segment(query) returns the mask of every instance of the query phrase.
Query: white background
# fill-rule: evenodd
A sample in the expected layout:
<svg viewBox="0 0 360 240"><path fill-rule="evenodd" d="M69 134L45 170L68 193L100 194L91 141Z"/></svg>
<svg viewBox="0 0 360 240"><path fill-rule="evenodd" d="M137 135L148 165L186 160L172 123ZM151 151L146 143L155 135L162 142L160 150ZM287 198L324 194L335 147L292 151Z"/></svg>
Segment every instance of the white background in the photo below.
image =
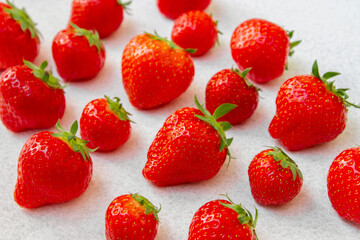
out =
<svg viewBox="0 0 360 240"><path fill-rule="evenodd" d="M257 230L260 240L344 239L355 240L360 237L360 226L342 220L332 208L327 196L326 179L330 164L341 151L360 144L359 109L349 109L347 127L339 137L330 143L297 152L287 152L298 164L304 175L303 189L294 201L279 207L263 207L256 204L251 195L248 181L247 168L253 157L267 146L277 144L266 131L275 111L275 98L280 85L287 79L297 74L309 74L314 60L318 59L320 72L333 71L341 72L336 81L337 87L349 87L350 101L360 103L360 14L360 0L305 0L299 1L277 0L270 1L256 0L214 0L206 11L219 20L219 29L224 33L220 37L221 45L214 48L205 56L194 59L196 71L192 84L182 96L165 106L154 110L140 111L131 106L122 85L121 72L121 58L124 47L131 38L145 31L151 32L155 29L163 36L170 36L173 22L165 18L159 13L154 0L134 0L131 6L132 15L126 15L121 28L104 41L107 56L105 66L98 76L91 81L71 84L66 90L67 109L61 123L67 129L75 119L79 119L83 108L90 100L107 95L120 97L127 110L133 114L132 134L128 142L115 152L92 154L94 166L93 178L87 191L79 198L66 203L46 206L31 210L22 209L13 201L13 193L16 180L17 159L21 148L27 139L41 130L11 133L0 123L0 239L104 239L104 216L109 203L117 196L131 192L139 192L157 205L162 204L157 240L176 240L187 239L188 229L193 215L199 207L208 201L215 199L222 193L228 193L235 202L241 202L253 213L255 205L259 211ZM261 98L255 114L246 122L229 130L228 137L235 137L230 151L237 158L231 162L228 169L224 166L213 179L203 182L172 187L159 188L148 183L141 173L146 161L146 153L155 135L170 114L181 107L194 106L193 99L195 93L203 103L206 83L217 71L234 66L229 47L231 34L238 24L252 17L260 17L274 22L290 30L295 30L294 39L301 39L302 43L295 49L295 53L289 62L289 70L280 78L262 86ZM51 53L51 45L54 35L66 26L69 19L71 0L27 1L17 0L16 5L25 7L43 35L40 53L34 63L39 64L45 59L54 66ZM58 76L54 67L54 75Z"/></svg>

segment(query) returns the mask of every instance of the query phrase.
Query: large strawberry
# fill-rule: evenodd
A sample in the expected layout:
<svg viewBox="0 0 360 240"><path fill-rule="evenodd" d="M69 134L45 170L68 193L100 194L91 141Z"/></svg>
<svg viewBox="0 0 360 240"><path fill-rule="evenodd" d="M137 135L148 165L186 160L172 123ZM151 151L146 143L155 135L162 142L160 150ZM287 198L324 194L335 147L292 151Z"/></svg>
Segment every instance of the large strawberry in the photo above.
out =
<svg viewBox="0 0 360 240"><path fill-rule="evenodd" d="M107 240L128 240L133 239L152 240L156 237L159 220L157 215L160 210L144 197L136 193L134 194L129 194L120 196L114 199L110 204L107 209L105 217L105 232Z"/></svg>
<svg viewBox="0 0 360 240"><path fill-rule="evenodd" d="M276 114L272 120L269 127L269 131L272 137L280 140L285 147L290 150L299 150L319 144L331 141L341 134L345 128L346 124L347 106L360 107L347 101L348 97L346 93L346 89L336 89L333 81L329 81L330 78L339 74L335 72L327 72L321 77L318 70L317 60L315 61L312 70L312 75L302 75L293 77L284 82L279 91L276 100Z"/></svg>
<svg viewBox="0 0 360 240"><path fill-rule="evenodd" d="M301 189L303 182L303 177L301 171L293 160L281 149L277 147L272 147L271 149L267 149L257 154L251 162L248 169L249 180L252 194L254 198L259 204L268 205L276 205L283 204L290 201L297 196Z"/></svg>
<svg viewBox="0 0 360 240"><path fill-rule="evenodd" d="M192 81L194 74L194 64L187 51L192 52L192 50L184 50L171 41L157 35L153 35L146 33L134 37L125 47L122 58L122 68L123 84L130 101L135 107L143 109L153 108L171 101L181 95L188 87Z"/></svg>
<svg viewBox="0 0 360 240"><path fill-rule="evenodd" d="M59 32L55 37L52 44L52 54L59 74L64 80L69 81L87 80L95 77L102 68L103 68L105 60L105 49L96 32L89 31L72 24L69 28L68 28Z"/></svg>
<svg viewBox="0 0 360 240"><path fill-rule="evenodd" d="M233 139L226 139L225 131L232 127L228 122L217 122L216 120L234 108L237 105L229 104L223 104L211 115L202 105L201 106L195 96L195 102L198 108L183 108L178 110L167 118L162 128L160 129L150 147L147 156L148 160L143 170L143 176L157 186L167 186L210 179L216 175L225 161L227 155L231 156L228 148Z"/></svg>
<svg viewBox="0 0 360 240"><path fill-rule="evenodd" d="M3 72L0 76L0 118L4 125L10 130L16 132L22 131L27 129L44 128L48 128L55 125L58 120L63 116L65 109L65 100L63 88L65 87L60 85L59 80L52 76L51 71L46 71L47 63L45 60L39 68L30 62L24 61L25 65L21 65L12 67Z"/></svg>
<svg viewBox="0 0 360 240"><path fill-rule="evenodd" d="M125 2L121 0L73 0L72 5L70 20L70 22L75 24L82 28L96 30L99 34L100 38L104 38L108 36L112 33L119 28L123 20L123 10L127 11L126 10L131 1Z"/></svg>
<svg viewBox="0 0 360 240"><path fill-rule="evenodd" d="M252 80L258 83L265 83L281 76L286 68L288 55L291 55L295 52L291 49L300 43L300 41L290 42L293 32L288 33L278 25L268 21L260 19L250 19L240 24L235 30L232 36L230 45L232 56L241 71L251 67L252 69L248 76Z"/></svg>
<svg viewBox="0 0 360 240"><path fill-rule="evenodd" d="M24 59L32 62L38 54L40 41L38 35L39 33L35 26L35 24L28 15L24 9L19 9L12 3L6 0L6 4L0 2L0 71L13 66L22 64Z"/></svg>
<svg viewBox="0 0 360 240"><path fill-rule="evenodd" d="M191 10L197 10L201 11L206 9L210 3L212 1L210 0L176 0L178 1L170 0L157 0L157 4L158 8L162 14L168 18L172 19L176 19L178 17L182 14Z"/></svg>
<svg viewBox="0 0 360 240"><path fill-rule="evenodd" d="M92 175L92 161L89 155L89 151L94 151L84 146L87 142L75 136L78 127L77 120L71 127L70 132L66 132L58 123L57 125L58 133L53 133L48 131L44 131L34 135L27 140L20 153L18 163L18 170L17 182L15 187L14 198L18 205L25 208L34 208L49 204L65 202L78 197L86 190L90 182Z"/></svg>

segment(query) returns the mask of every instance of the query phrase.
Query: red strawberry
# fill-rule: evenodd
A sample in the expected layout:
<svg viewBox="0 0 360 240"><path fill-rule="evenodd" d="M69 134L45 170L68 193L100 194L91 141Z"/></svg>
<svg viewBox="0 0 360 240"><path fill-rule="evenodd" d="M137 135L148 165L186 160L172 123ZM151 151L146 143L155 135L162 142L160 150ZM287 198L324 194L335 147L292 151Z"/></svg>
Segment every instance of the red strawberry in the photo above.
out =
<svg viewBox="0 0 360 240"><path fill-rule="evenodd" d="M25 65L12 67L3 72L0 76L0 118L4 125L10 130L16 132L22 131L27 129L48 128L55 125L58 120L63 116L65 108L64 86L59 85L59 80L52 76L50 71L44 71L47 66L46 60L41 64L39 68L30 62L24 61Z"/></svg>
<svg viewBox="0 0 360 240"><path fill-rule="evenodd" d="M258 88L247 81L246 76L249 71L250 71L250 67L249 69L245 69L242 73L237 69L225 69L220 71L213 76L209 81L206 87L206 107L210 113L213 113L217 107L224 103L230 103L235 104L238 106L228 114L218 120L227 121L232 124L238 124L242 122L251 117L255 110L257 106L259 99Z"/></svg>
<svg viewBox="0 0 360 240"><path fill-rule="evenodd" d="M340 216L345 219L360 224L360 209L359 200L360 194L359 190L360 178L360 147L355 147L350 149L345 150L338 155L333 162L330 167L327 178L328 195L333 207Z"/></svg>
<svg viewBox="0 0 360 240"><path fill-rule="evenodd" d="M283 29L275 24L265 20L259 19L250 19L240 24L235 30L232 36L230 45L233 58L241 71L251 67L252 69L248 76L252 80L258 83L265 83L281 76L286 68L287 60L287 56L293 54L292 48L299 44L300 41L290 43L293 32L288 33Z"/></svg>
<svg viewBox="0 0 360 240"><path fill-rule="evenodd" d="M49 204L65 202L78 197L86 190L90 182L92 175L92 162L88 153L91 149L85 148L86 141L80 139L75 136L78 126L76 120L71 128L70 132L66 132L58 123L57 126L59 133L53 133L48 131L44 131L34 135L26 142L21 151L18 162L18 175L14 195L15 200L19 206L26 208L34 208Z"/></svg>
<svg viewBox="0 0 360 240"><path fill-rule="evenodd" d="M240 204L235 204L228 198L230 200L213 200L203 205L195 214L190 225L188 240L216 240L220 239L249 240L257 240L255 229L258 216L258 212L256 209L255 220L249 211Z"/></svg>
<svg viewBox="0 0 360 240"><path fill-rule="evenodd" d="M144 197L136 193L134 194L129 194L120 196L114 199L110 204L106 212L105 219L105 231L107 240L124 240L133 239L154 240L157 233L158 224L159 220L157 215L160 210L155 207L151 202Z"/></svg>
<svg viewBox="0 0 360 240"><path fill-rule="evenodd" d="M120 99L116 97L112 101L109 97L105 96L106 98L96 99L87 104L84 109L80 119L81 138L90 142L86 145L91 148L98 148L99 151L106 151L115 150L127 141L130 135L130 121L128 117L129 113L125 111L124 107L120 103Z"/></svg>
<svg viewBox="0 0 360 240"><path fill-rule="evenodd" d="M0 71L13 66L22 64L24 59L32 62L38 54L40 41L38 36L39 32L35 27L35 24L28 15L24 9L19 9L13 4L6 0L6 4L0 2Z"/></svg>
<svg viewBox="0 0 360 240"><path fill-rule="evenodd" d="M171 101L181 95L188 87L192 81L194 74L194 64L187 51L184 50L172 42L157 35L153 35L146 33L135 37L128 43L124 50L122 60L122 68L123 84L130 101L135 107L143 109L153 108Z"/></svg>
<svg viewBox="0 0 360 240"><path fill-rule="evenodd" d="M171 0L157 0L157 5L161 13L168 18L173 19L175 19L184 13L193 10L197 10L201 11L205 10L208 6L210 4L211 0L179 0L175 1Z"/></svg>
<svg viewBox="0 0 360 240"><path fill-rule="evenodd" d="M73 24L69 28L61 31L54 38L52 46L52 52L57 68L58 73L64 80L69 81L86 80L95 77L102 68L103 68L105 60L105 50L103 45L99 38L99 34L80 28Z"/></svg>
<svg viewBox="0 0 360 240"><path fill-rule="evenodd" d="M173 41L181 47L186 49L187 48L196 49L196 52L191 54L191 56L201 56L203 55L214 46L218 38L217 22L214 22L211 16L201 11L190 11L185 13L180 16L175 20L173 28L171 37Z"/></svg>
<svg viewBox="0 0 360 240"><path fill-rule="evenodd" d="M290 150L299 150L319 144L331 141L341 134L345 128L346 124L347 106L360 107L347 101L348 96L345 89L336 89L332 82L328 81L331 77L338 75L340 73L331 72L325 73L321 78L316 60L313 65L312 76L308 75L296 76L287 80L281 87L277 96L276 101L277 111L269 127L269 132L272 137L280 140L285 147Z"/></svg>
<svg viewBox="0 0 360 240"><path fill-rule="evenodd" d="M70 18L70 22L75 24L82 28L96 30L99 34L100 38L105 38L111 34L119 28L123 20L123 10L127 11L127 8L131 1L126 2L119 0L73 0L72 5L72 9Z"/></svg>
<svg viewBox="0 0 360 240"><path fill-rule="evenodd" d="M254 198L259 204L268 205L277 205L287 203L297 196L301 189L303 182L303 177L301 171L293 160L283 152L284 151L276 146L258 153L251 162L249 166L248 172L251 191Z"/></svg>
<svg viewBox="0 0 360 240"><path fill-rule="evenodd" d="M216 175L225 161L227 155L231 158L228 148L232 142L232 138L227 140L224 132L232 127L228 122L217 122L216 120L227 113L237 105L230 104L223 104L216 110L212 116L203 106L201 106L195 96L195 103L199 109L191 108L183 108L178 110L167 118L163 126L159 131L149 149L147 156L148 160L143 170L144 177L156 185L161 186L173 185L210 179Z"/></svg>

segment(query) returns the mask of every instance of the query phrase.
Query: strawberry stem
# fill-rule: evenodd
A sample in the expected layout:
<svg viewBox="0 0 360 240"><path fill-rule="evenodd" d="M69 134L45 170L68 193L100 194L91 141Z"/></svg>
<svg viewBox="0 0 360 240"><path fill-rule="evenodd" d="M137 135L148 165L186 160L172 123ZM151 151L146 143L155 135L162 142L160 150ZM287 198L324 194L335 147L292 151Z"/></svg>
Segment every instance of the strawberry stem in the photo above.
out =
<svg viewBox="0 0 360 240"><path fill-rule="evenodd" d="M158 214L161 210L161 204L159 209L152 204L149 200L137 193L133 194L132 193L132 198L138 202L140 204L145 207L145 215L147 215L151 212L152 212L154 216L158 223L159 221Z"/></svg>
<svg viewBox="0 0 360 240"><path fill-rule="evenodd" d="M129 119L129 116L131 116L131 114L125 110L120 102L120 99L117 97L112 98L115 100L110 99L109 97L105 95L104 97L106 98L108 105L108 106L112 112L120 118L120 120L124 121L128 120L133 123L134 123L133 121Z"/></svg>
<svg viewBox="0 0 360 240"><path fill-rule="evenodd" d="M70 24L73 28L76 36L84 36L88 40L90 47L94 45L95 45L99 53L103 48L103 46L98 33L97 31L89 30L91 31L79 27L73 23L70 23Z"/></svg>

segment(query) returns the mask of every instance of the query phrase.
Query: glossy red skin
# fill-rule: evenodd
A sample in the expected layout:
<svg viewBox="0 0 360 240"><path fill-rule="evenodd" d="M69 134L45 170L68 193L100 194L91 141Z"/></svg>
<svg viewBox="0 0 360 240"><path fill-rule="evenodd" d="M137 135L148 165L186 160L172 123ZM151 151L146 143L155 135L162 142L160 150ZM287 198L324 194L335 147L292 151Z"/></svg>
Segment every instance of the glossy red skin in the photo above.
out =
<svg viewBox="0 0 360 240"><path fill-rule="evenodd" d="M241 72L250 66L252 69L247 76L248 78L258 83L265 83L281 76L285 70L287 58L289 54L290 46L290 40L286 31L277 25L268 21L260 19L250 19L240 24L235 30L232 36L230 45L232 56Z"/></svg>
<svg viewBox="0 0 360 240"><path fill-rule="evenodd" d="M189 230L189 235L188 240L212 240L225 239L252 240L256 240L256 236L251 228L246 224L241 224L237 217L238 214L233 210L220 204L219 201L226 204L230 204L230 202L226 200L213 200L203 205L195 214L190 225Z"/></svg>
<svg viewBox="0 0 360 240"><path fill-rule="evenodd" d="M9 68L0 75L0 118L6 128L14 132L20 132L28 129L47 128L54 126L58 120L62 118L65 110L65 98L63 90L50 88L47 84L33 75L31 69L24 65Z"/></svg>
<svg viewBox="0 0 360 240"><path fill-rule="evenodd" d="M147 35L143 34L135 37L127 44L124 50L122 60L122 68L123 84L126 92L132 105L141 109L148 109L156 107L172 101L183 93L189 86L192 81L194 74L194 65L192 60L187 52L179 48L171 49L167 42L150 39Z"/></svg>
<svg viewBox="0 0 360 240"><path fill-rule="evenodd" d="M93 149L98 147L98 151L109 151L117 149L127 141L130 135L131 126L129 120L123 121L113 112L111 111L105 98L93 100L85 106L80 119L80 130L81 138L89 142L86 146Z"/></svg>
<svg viewBox="0 0 360 240"><path fill-rule="evenodd" d="M252 194L257 203L264 205L278 205L286 203L290 201L297 196L300 191L302 187L303 180L297 175L294 181L293 176L291 171L288 167L284 169L280 164L280 161L275 161L272 156L266 155L270 152L274 150L268 149L257 154L251 162L248 169L249 180Z"/></svg>
<svg viewBox="0 0 360 240"><path fill-rule="evenodd" d="M269 126L269 132L272 137L279 140L289 150L301 150L319 144L328 142L334 140L338 135L342 133L345 128L347 111L346 106L340 98L328 90L322 81L314 76L296 76L287 80L281 87L276 99L276 104L277 108L276 113Z"/></svg>
<svg viewBox="0 0 360 240"><path fill-rule="evenodd" d="M178 45L184 49L188 48L197 50L196 52L189 55L194 56L202 56L212 48L215 44L217 40L218 34L217 27L211 16L201 11L190 11L185 13L180 16L175 20L171 36L172 40Z"/></svg>
<svg viewBox="0 0 360 240"><path fill-rule="evenodd" d="M157 233L158 223L152 212L145 216L145 207L132 198L131 194L126 194L128 195L123 195L116 198L112 201L107 209L105 217L105 232L107 240L119 240L138 239L151 240L155 239Z"/></svg>
<svg viewBox="0 0 360 240"><path fill-rule="evenodd" d="M52 132L44 131L30 137L23 147L19 156L17 173L18 171L17 182L15 188L14 196L15 200L20 207L27 208L34 208L49 204L65 202L78 197L86 190L90 182L92 175L92 163L91 158L87 161L84 160L80 153L74 152L65 141L59 138L51 136Z"/></svg>
<svg viewBox="0 0 360 240"><path fill-rule="evenodd" d="M206 180L212 178L218 173L226 158L226 149L219 151L220 147L220 138L217 132L207 123L195 117L195 114L199 115L203 115L198 109L192 108L183 108L178 110L167 118L162 128L160 129L150 147L147 156L148 160L143 170L143 174L145 178L154 184L160 186L167 186Z"/></svg>
<svg viewBox="0 0 360 240"><path fill-rule="evenodd" d="M68 28L59 32L55 37L52 44L52 52L53 56L59 75L65 80L69 82L75 81L88 80L94 78L103 67L105 62L105 50L104 48L99 52L95 45L90 46L89 42L85 36L75 36L75 32L72 28Z"/></svg>
<svg viewBox="0 0 360 240"><path fill-rule="evenodd" d="M100 38L104 38L110 35L119 28L123 20L123 7L115 0L73 0L70 21L76 25L82 28L96 30L99 34Z"/></svg>
<svg viewBox="0 0 360 240"><path fill-rule="evenodd" d="M238 124L243 122L252 116L258 104L259 99L259 95L255 87L249 87L246 83L242 77L241 77L231 69L224 69L215 74L208 82L206 88L206 107L209 112L213 114L216 108L225 103L230 103L235 104L238 106L224 116L218 119L218 121L227 121L233 125Z"/></svg>
<svg viewBox="0 0 360 240"><path fill-rule="evenodd" d="M168 18L173 19L175 19L184 13L193 10L197 10L201 11L205 10L208 6L210 4L211 0L177 0L176 3L172 0L157 0L157 5L159 10L162 14Z"/></svg>
<svg viewBox="0 0 360 240"><path fill-rule="evenodd" d="M4 11L4 8L12 8L4 3L0 3L0 71L13 66L23 64L23 59L27 60L32 62L38 54L40 42L38 37L31 38L31 34L29 30L23 31L21 28L19 23L10 16L10 14Z"/></svg>
<svg viewBox="0 0 360 240"><path fill-rule="evenodd" d="M360 224L360 209L359 200L360 194L359 190L360 186L360 147L355 147L343 151L337 156L331 165L328 174L327 179L328 195L333 207L336 211L343 219L351 221Z"/></svg>

